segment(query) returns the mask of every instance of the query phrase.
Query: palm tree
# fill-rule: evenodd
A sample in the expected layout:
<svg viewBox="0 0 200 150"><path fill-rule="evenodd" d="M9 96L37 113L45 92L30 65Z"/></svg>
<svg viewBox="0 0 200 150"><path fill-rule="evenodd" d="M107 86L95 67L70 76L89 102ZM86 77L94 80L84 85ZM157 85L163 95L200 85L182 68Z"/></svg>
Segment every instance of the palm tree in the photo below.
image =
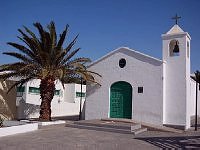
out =
<svg viewBox="0 0 200 150"><path fill-rule="evenodd" d="M30 29L23 25L23 30L19 29L18 30L21 35L17 37L24 44L19 44L11 42L6 43L20 51L18 52L4 52L3 54L11 56L16 58L20 61L14 63L6 64L0 66L0 78L5 80L13 77L20 78L10 89L16 86L21 86L28 81L34 79L40 79L40 94L41 100L40 111L40 115L39 119L42 121L51 121L51 102L53 98L55 89L55 81L60 80L62 84L74 81L78 81L81 77L86 81L97 83L94 78L94 74L95 75L101 76L94 72L88 71L85 64L91 61L89 60L91 59L82 57L73 59L73 57L81 48L72 49L78 37L77 35L65 48L63 46L65 39L69 26L67 25L58 40L54 21L50 23L45 30L42 25L38 22L33 24L39 33L38 35L34 34Z"/></svg>

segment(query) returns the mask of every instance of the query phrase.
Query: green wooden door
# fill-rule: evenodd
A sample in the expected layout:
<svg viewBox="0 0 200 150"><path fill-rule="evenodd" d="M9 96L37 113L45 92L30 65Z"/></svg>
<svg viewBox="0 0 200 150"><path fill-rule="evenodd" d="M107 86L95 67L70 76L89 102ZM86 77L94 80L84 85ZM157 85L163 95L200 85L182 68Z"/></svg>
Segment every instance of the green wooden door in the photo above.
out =
<svg viewBox="0 0 200 150"><path fill-rule="evenodd" d="M127 118L131 119L132 109L132 88L130 84L126 82L120 81L115 83L111 86L110 93L110 117L113 118Z"/></svg>

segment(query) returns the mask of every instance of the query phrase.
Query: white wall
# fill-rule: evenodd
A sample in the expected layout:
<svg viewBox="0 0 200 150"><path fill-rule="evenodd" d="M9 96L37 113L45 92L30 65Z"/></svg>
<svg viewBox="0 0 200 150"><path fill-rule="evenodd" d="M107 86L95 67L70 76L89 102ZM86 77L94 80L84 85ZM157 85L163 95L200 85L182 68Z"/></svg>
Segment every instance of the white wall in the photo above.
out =
<svg viewBox="0 0 200 150"><path fill-rule="evenodd" d="M31 93L27 90L29 90L29 87L34 87L39 88L40 82L40 80L38 79L37 79L27 82L26 89L26 99L25 97L26 101L24 102L32 104L39 105L41 104L40 94ZM52 101L52 102L56 102L63 101L64 98L63 95L54 95L54 97ZM57 81L54 82L56 83L55 86L56 90L60 90L63 91L63 88L61 83Z"/></svg>
<svg viewBox="0 0 200 150"><path fill-rule="evenodd" d="M86 119L90 119L109 118L109 93L111 85L116 82L121 81L125 81L131 84L133 89L132 100L132 118L139 121L142 121L151 123L162 124L162 112L163 108L162 99L162 66L162 62L158 60L145 56L137 52L132 51L126 48L121 48L117 52L110 56L104 58L93 65L88 69L99 73L103 77L100 79L96 79L101 83L101 88L97 85L93 87L92 85L87 86L86 111L85 116L86 114ZM125 58L127 63L124 68L120 68L118 63L121 58ZM138 93L138 87L143 86L144 93Z"/></svg>
<svg viewBox="0 0 200 150"><path fill-rule="evenodd" d="M188 103L188 112L189 116L195 116L195 111L196 107L195 109L196 103L196 83L192 78L191 80L191 84L190 97L190 101ZM200 95L199 86L198 89L198 98L197 103L198 103L197 107L198 105L197 109L198 107L197 114L200 115Z"/></svg>
<svg viewBox="0 0 200 150"><path fill-rule="evenodd" d="M65 86L64 93L68 93L69 94L64 94L64 101L67 102L74 103L75 101L74 102L75 98L75 84L66 84L65 83L64 88Z"/></svg>
<svg viewBox="0 0 200 150"><path fill-rule="evenodd" d="M79 115L80 107L80 103L79 98L76 97L76 92L81 92L80 89L80 84L66 84L64 85L65 89L60 82L56 81L56 90L61 90L60 95L54 95L54 97L51 103L52 117L69 116L74 116ZM20 102L19 101L18 112L18 119L34 118L38 118L39 116L40 105L41 103L40 94L30 93L28 91L29 87L35 87L39 88L40 80L34 80L27 82L25 85L25 92L23 96L21 97L17 97L17 98ZM86 93L86 87L85 85L81 86L83 87L82 91ZM85 98L82 98L82 109L83 109Z"/></svg>
<svg viewBox="0 0 200 150"><path fill-rule="evenodd" d="M190 87L191 87L190 90L190 100L187 105L188 105L188 112L189 116L191 116L195 115L195 109L196 101L195 103L196 97L196 85L194 80L192 79L191 78Z"/></svg>

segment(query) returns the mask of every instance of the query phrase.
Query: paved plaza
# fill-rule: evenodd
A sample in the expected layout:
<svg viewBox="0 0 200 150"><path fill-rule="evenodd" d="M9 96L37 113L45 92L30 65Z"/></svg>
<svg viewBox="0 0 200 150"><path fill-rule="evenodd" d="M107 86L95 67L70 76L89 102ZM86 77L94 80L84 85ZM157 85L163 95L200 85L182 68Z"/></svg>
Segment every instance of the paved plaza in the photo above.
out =
<svg viewBox="0 0 200 150"><path fill-rule="evenodd" d="M187 133L178 134L166 132L153 131L149 131L139 134L135 136L132 134L126 134L109 132L92 130L86 129L82 129L67 127L64 125L56 125L52 126L44 127L38 131L21 134L10 136L0 138L0 150L128 150L139 149L137 150L146 149L144 150L150 149L154 150L162 148L200 148L200 131L196 132L192 131L188 131Z"/></svg>

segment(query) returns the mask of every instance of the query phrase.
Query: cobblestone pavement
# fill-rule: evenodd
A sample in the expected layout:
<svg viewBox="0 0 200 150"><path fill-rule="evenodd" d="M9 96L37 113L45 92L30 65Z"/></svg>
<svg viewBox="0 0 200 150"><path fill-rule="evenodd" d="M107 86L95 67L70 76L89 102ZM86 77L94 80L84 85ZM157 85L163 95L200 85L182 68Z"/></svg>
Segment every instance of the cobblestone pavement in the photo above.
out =
<svg viewBox="0 0 200 150"><path fill-rule="evenodd" d="M192 131L186 133L180 134L175 134L171 133L154 131L150 131L140 134L135 137L134 135L130 134L124 134L108 132L73 128L58 125L56 126L46 127L37 131L24 134L19 134L17 135L4 137L0 138L0 150L132 150L136 149L140 150L144 149L146 150L150 149L154 150L162 148L200 148L200 131L196 132Z"/></svg>

